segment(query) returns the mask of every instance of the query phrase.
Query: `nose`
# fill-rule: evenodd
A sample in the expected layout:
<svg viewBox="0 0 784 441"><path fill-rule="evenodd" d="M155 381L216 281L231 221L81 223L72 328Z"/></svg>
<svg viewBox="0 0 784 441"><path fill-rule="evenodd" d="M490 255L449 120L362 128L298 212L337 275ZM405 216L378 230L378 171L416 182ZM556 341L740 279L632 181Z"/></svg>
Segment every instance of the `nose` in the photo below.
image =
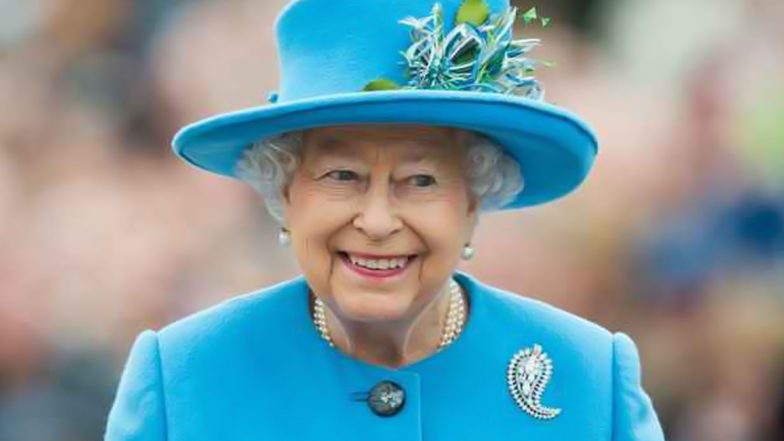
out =
<svg viewBox="0 0 784 441"><path fill-rule="evenodd" d="M390 236L402 228L403 222L397 214L390 200L388 185L373 185L366 194L361 207L353 222L354 227L362 231L369 237L374 240L382 240Z"/></svg>

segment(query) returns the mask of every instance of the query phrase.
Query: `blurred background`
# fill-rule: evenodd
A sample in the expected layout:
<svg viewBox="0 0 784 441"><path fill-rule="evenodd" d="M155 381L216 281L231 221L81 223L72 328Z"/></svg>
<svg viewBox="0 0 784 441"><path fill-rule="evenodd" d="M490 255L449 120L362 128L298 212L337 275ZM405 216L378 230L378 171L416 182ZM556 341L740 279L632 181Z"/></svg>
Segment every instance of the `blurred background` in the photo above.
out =
<svg viewBox="0 0 784 441"><path fill-rule="evenodd" d="M476 238L477 257L463 268L489 283L549 302L615 330L628 332L640 346L644 380L670 441L784 441L784 0L527 0L516 4L553 18L551 26L526 28L525 34L545 39L536 56L556 63L541 73L550 101L578 112L595 126L602 145L594 170L580 190L554 203L518 212L483 216ZM298 274L291 252L276 245L276 227L255 192L238 182L201 172L175 159L168 146L173 133L184 124L217 113L262 104L278 82L273 23L285 0L0 0L0 441L99 441L121 369L133 338L144 328L156 328L223 300Z"/></svg>

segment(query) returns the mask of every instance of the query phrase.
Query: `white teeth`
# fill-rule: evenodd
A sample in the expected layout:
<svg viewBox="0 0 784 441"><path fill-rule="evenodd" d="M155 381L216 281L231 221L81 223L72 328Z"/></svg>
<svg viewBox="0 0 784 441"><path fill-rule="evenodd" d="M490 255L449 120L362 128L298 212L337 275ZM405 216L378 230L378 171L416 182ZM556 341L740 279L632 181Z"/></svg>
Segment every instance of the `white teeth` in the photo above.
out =
<svg viewBox="0 0 784 441"><path fill-rule="evenodd" d="M405 266L408 260L408 256L388 259L368 259L355 256L349 255L351 262L355 265L371 269L388 269L401 268Z"/></svg>

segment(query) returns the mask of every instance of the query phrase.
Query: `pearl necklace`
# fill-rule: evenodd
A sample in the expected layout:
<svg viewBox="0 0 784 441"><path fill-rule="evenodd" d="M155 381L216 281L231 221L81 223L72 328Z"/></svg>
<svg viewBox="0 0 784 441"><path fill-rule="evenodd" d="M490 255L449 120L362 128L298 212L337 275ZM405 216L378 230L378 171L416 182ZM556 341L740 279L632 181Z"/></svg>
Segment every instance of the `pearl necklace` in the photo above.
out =
<svg viewBox="0 0 784 441"><path fill-rule="evenodd" d="M465 321L465 304L460 285L452 279L450 279L450 301L445 325L440 343L438 347L439 350L452 343L462 331ZM326 322L325 304L316 296L314 306L313 319L314 323L322 338L332 347L334 347L334 343L329 333Z"/></svg>

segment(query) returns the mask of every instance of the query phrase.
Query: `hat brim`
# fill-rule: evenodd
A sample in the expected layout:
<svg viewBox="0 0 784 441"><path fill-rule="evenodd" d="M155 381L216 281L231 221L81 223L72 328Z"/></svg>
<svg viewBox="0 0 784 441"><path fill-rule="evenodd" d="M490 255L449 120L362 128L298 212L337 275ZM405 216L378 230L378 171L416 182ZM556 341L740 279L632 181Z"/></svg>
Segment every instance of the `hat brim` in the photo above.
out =
<svg viewBox="0 0 784 441"><path fill-rule="evenodd" d="M545 203L566 195L581 184L592 167L598 148L595 135L589 126L576 116L558 107L525 98L491 93L432 90L405 90L346 93L261 106L215 116L184 127L174 137L172 145L175 154L197 168L236 179L235 167L244 150L255 142L287 132L319 127L352 124L409 124L453 127L476 131L495 141L520 164L526 187L515 199L500 209L513 209Z"/></svg>

